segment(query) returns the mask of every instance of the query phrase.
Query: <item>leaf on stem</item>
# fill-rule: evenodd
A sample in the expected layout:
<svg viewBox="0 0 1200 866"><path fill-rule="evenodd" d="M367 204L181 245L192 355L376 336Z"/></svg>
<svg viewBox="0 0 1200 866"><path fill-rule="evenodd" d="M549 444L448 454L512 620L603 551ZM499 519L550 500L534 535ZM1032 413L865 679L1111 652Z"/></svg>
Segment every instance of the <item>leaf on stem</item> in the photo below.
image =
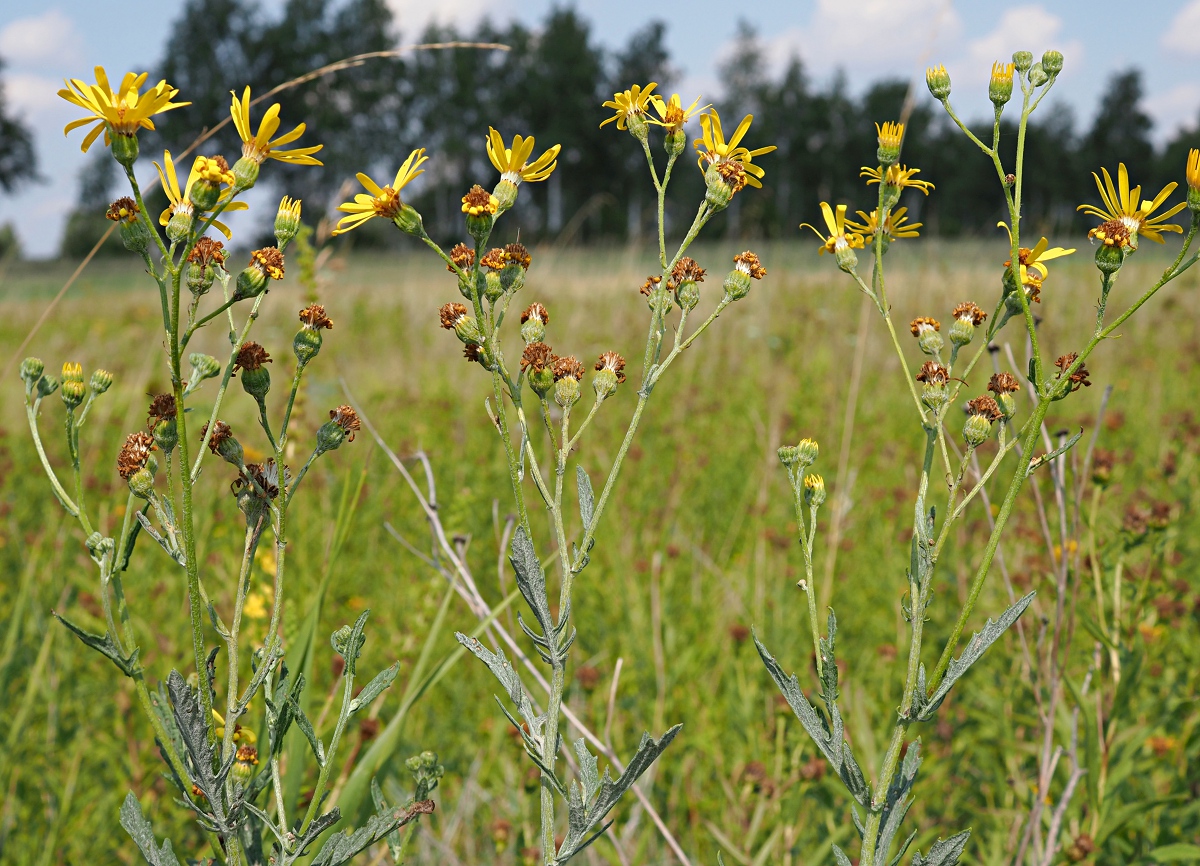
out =
<svg viewBox="0 0 1200 866"><path fill-rule="evenodd" d="M489 650L476 638L456 632L455 636L461 645L486 664L500 682L509 698L516 706L519 714L529 727L528 732L515 720L501 702L501 707L512 723L521 731L526 743L526 748L535 754L540 743L545 722L544 717L536 714L526 691L517 673L501 649L494 653Z"/></svg>
<svg viewBox="0 0 1200 866"><path fill-rule="evenodd" d="M975 634L959 658L951 660L942 680L928 699L924 700L924 672L922 668L915 697L913 710L915 719L919 721L927 721L931 719L953 686L984 653L1020 616L1031 603L1036 593L1031 592L1006 610L996 621L988 620L981 632Z"/></svg>
<svg viewBox="0 0 1200 866"><path fill-rule="evenodd" d="M595 498L589 476L582 466L577 465L577 485L580 511L582 522L585 532L592 522L595 511Z"/></svg>
<svg viewBox="0 0 1200 866"><path fill-rule="evenodd" d="M920 764L920 740L910 743L900 768L889 787L882 815L873 862L882 864L897 833L913 802L909 794L913 787ZM901 855L911 841L911 837L901 850Z"/></svg>
<svg viewBox="0 0 1200 866"><path fill-rule="evenodd" d="M179 861L174 853L169 839L164 839L161 847L159 847L151 826L141 810L140 803L131 791L125 799L120 809L119 818L121 826L127 831L150 866L179 866Z"/></svg>
<svg viewBox="0 0 1200 866"><path fill-rule="evenodd" d="M548 601L545 574L531 541L523 526L518 526L512 539L510 561L514 570L518 587L534 615L541 629L540 636L521 622L522 628L538 646L539 652L548 663L559 657L560 649L557 638L560 630L555 628ZM566 621L566 611L564 611L563 625Z"/></svg>
<svg viewBox="0 0 1200 866"><path fill-rule="evenodd" d="M93 634L84 630L56 612L52 612L53 616L78 637L85 644L108 658L128 677L135 677L140 667L138 658L140 652L140 648L134 648L133 652L128 656L123 655L109 633L102 635Z"/></svg>
<svg viewBox="0 0 1200 866"><path fill-rule="evenodd" d="M377 674L349 703L347 714L350 715L367 706L393 683L398 673L399 661Z"/></svg>
<svg viewBox="0 0 1200 866"><path fill-rule="evenodd" d="M218 771L213 771L214 755L209 738L210 719L205 717L197 690L192 689L178 671L172 670L166 682L175 720L188 760L189 779L207 798L210 812L200 817L201 823L214 832L224 835L231 835L235 830L226 811L224 782L236 755L230 754Z"/></svg>
<svg viewBox="0 0 1200 866"><path fill-rule="evenodd" d="M406 809L398 807L387 812L373 815L364 826L349 834L338 833L328 839L312 862L312 866L338 866L349 862L358 854L377 842L384 839L398 828L407 824L422 814L431 814L434 810L434 804L432 800L418 801Z"/></svg>
<svg viewBox="0 0 1200 866"><path fill-rule="evenodd" d="M940 839L931 847L928 855L923 857L918 850L913 857L912 866L956 866L968 839L971 831L967 829L945 840Z"/></svg>

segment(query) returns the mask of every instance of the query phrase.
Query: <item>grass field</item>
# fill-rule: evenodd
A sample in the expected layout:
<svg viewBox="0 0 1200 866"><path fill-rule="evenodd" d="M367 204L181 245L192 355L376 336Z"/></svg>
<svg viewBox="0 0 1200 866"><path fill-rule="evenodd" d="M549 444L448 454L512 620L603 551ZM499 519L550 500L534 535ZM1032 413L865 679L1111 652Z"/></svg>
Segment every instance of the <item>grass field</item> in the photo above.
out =
<svg viewBox="0 0 1200 866"><path fill-rule="evenodd" d="M727 312L656 390L595 552L576 593L577 667L567 702L598 731L610 724L618 753L630 754L642 732L682 722L683 728L646 787L694 863L803 864L831 863L830 842L849 843L854 833L847 799L777 695L748 637L751 627L808 689L811 660L790 496L774 450L805 435L820 440L820 471L832 487L856 347L861 295L807 243L758 247L770 275ZM1169 502L1171 525L1125 557L1129 644L1141 667L1125 686L1128 720L1116 735L1108 785L1123 818L1089 857L1097 863L1144 862L1147 852L1200 843L1200 735L1195 697L1200 667L1199 449L1200 273L1190 270L1088 361L1095 385L1054 406L1048 426L1092 430L1105 385L1114 387L1098 442L1118 457L1096 521L1100 570L1111 568L1127 508ZM79 534L49 495L25 426L15 366L0 386L0 707L0 861L17 864L136 862L114 816L130 788L183 855L204 854L203 838L171 801L149 729L124 678L50 619L52 608L100 631L92 567ZM490 602L503 596L496 574L498 525L512 502L501 447L483 410L490 383L437 324L437 306L458 299L452 279L425 254L332 258L319 297L336 323L302 397L300 430L314 429L343 397L341 379L399 455L425 450L433 464L446 528L469 538L469 559ZM885 663L906 645L900 607L922 435L883 324L871 312L847 478L849 498L833 583L848 735L868 777L878 769L902 683ZM441 578L388 534L385 521L422 549L429 543L423 517L399 476L365 434L318 464L294 514L289 618L299 622L324 571L333 515L346 486L367 478L320 622L325 634L371 607L367 670L401 659L400 683L412 667L446 589ZM1027 666L1009 634L919 734L928 754L910 821L923 851L937 835L974 827L965 863L999 863L1012 858L1013 828L1035 792L1035 727ZM536 827L537 794L525 786L527 763L492 699L496 685L482 665L466 658L415 706L387 775L407 784L403 759L426 748L447 766L434 819L422 825L416 863L520 863ZM146 394L166 389L156 296L136 264L117 262L91 266L28 347L53 372L67 359L114 371L117 384L99 403L83 435L88 495L110 522L125 499L114 461L124 435L144 425ZM553 317L546 342L586 360L609 348L639 358L648 311L636 288L653 268L652 249L539 251L518 302L543 301ZM929 314L947 321L954 303L972 299L990 310L999 290L1003 243L917 241L893 246L888 289L898 322ZM146 667L156 681L190 656L183 575L147 541L126 582ZM1049 357L1077 349L1090 331L1097 280L1086 245L1047 281L1039 314ZM218 607L230 608L241 534L228 467L210 462L200 545ZM0 362L6 362L72 268L17 263L0 277ZM1028 490L1002 549L1015 586L1040 590L1027 622L1032 641L1054 604L1048 554ZM983 506L976 502L942 562L927 652L938 654L988 532ZM614 814L622 851L604 839L585 854L593 862L659 863L671 859L654 827L630 799ZM255 337L288 369L296 312L308 299L291 276L265 302ZM603 409L577 458L594 476L608 468L636 398L629 384ZM1072 576L1071 676L1079 685L1097 644L1082 625L1095 605L1090 573ZM1169 259L1145 242L1120 276L1115 295L1131 298ZM712 244L694 255L714 276L703 286L710 304L736 247ZM456 600L435 646L447 655L476 621ZM42 428L59 462L61 407L55 397L43 406ZM227 418L236 430L252 430L252 402L235 388ZM1008 604L994 574L972 626ZM1068 810L1067 840L1087 828L1082 793ZM324 648L312 692L320 700L332 682ZM624 659L619 691L608 719L608 692L617 659ZM195 348L219 355L224 336L208 330ZM818 572L828 557L826 508L818 543ZM970 395L983 393L986 361L970 382ZM400 697L394 688L378 715L390 718ZM912 367L920 361L914 341L903 335Z"/></svg>

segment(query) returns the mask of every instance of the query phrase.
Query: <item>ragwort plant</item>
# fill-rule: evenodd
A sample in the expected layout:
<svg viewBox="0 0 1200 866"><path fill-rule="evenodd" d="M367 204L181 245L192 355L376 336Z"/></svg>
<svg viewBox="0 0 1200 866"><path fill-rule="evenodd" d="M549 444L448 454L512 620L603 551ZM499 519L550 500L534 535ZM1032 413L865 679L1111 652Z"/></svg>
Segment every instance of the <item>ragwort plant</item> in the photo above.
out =
<svg viewBox="0 0 1200 866"><path fill-rule="evenodd" d="M358 830L323 836L342 818L337 807L324 811L342 738L352 717L368 708L396 679L398 662L362 685L357 666L369 611L332 633L341 700L329 731L307 717L300 702L305 683L303 671L289 671L282 639L289 509L314 461L354 440L361 423L351 406L337 406L317 431L311 453L295 477L284 463L298 392L332 322L319 303L301 309L293 346L295 366L283 405L268 406L271 356L248 338L271 283L284 277L284 251L301 229L301 202L284 197L273 224L277 245L253 251L248 266L234 275L226 268L228 253L210 229L230 240L231 232L219 219L226 212L247 209L238 196L253 187L268 159L291 165L316 165L321 145L285 148L305 133L304 123L278 137L279 104L269 107L256 129L251 126L250 88L232 98L231 118L242 141L242 155L231 167L222 156L196 156L182 184L170 151L156 167L169 206L152 221L134 172L140 129L154 129L153 116L183 105L165 80L143 91L147 75L126 74L115 89L98 66L95 85L73 79L59 95L88 114L65 129L90 126L81 148L86 152L100 137L126 173L131 195L114 201L107 213L128 249L140 255L159 292L170 391L151 398L147 428L129 434L117 458L117 470L128 485L128 498L115 533L93 522L94 506L86 498L79 437L95 401L113 385L113 376L100 368L86 381L80 363L64 362L61 380L45 372L43 361L28 357L21 366L30 431L53 494L81 528L97 571L106 631L94 635L59 614L60 622L132 680L159 747L179 804L192 812L211 843L211 857L229 864L345 863L372 844L385 840L396 860L402 857L400 828L434 809L429 796L441 773L435 756L427 752L408 762L417 782L415 794L405 807L389 806L373 786L377 812ZM140 537L150 537L179 569L186 585L194 668L188 677L173 669L166 681L151 685L142 664L124 580ZM245 522L233 610L220 611L213 599L220 592L197 544L195 493L207 458L219 458L234 468L231 493ZM253 647L242 628L256 551L267 532L275 551L270 623L262 644ZM220 414L233 376L255 404L268 458L255 464ZM179 863L169 840L159 843L132 792L120 810L120 821L150 864L170 866ZM65 484L43 445L38 421L44 400L58 390L62 398L68 460ZM227 323L230 349L224 361L187 349L202 327ZM305 757L294 748L311 751L317 771L308 803L285 799L283 773L304 773ZM295 646L311 655L312 622ZM200 402L203 385L217 380L208 406ZM249 679L242 678L249 648ZM293 726L301 737L284 738Z"/></svg>
<svg viewBox="0 0 1200 866"><path fill-rule="evenodd" d="M1033 310L1050 272L1047 263L1076 251L1050 246L1044 237L1030 247L1022 244L1024 145L1028 119L1053 85L1064 64L1062 54L1049 50L1037 64L1029 52L1019 51L1008 64L994 64L988 90L996 115L991 144L979 139L960 121L950 103L951 79L943 66L928 69L927 86L957 125L992 162L1007 206L1010 255L1000 275L1000 296L989 312L967 300L955 307L946 335L933 317L917 317L909 327L926 360L914 374L892 318L884 278L884 258L892 241L918 235L897 201L906 187L929 193L933 185L915 177L919 170L899 163L904 124L886 123L879 127L877 164L862 169L868 184L879 184L875 208L856 222L846 217L847 206L822 204L826 231L815 230L839 267L876 306L899 360L925 442L916 494L902 608L909 630L909 649L903 668L904 689L877 780L866 779L843 733L835 652L837 622L831 609L821 636L816 601L819 594L812 575L819 509L826 498L823 478L807 471L819 457L816 443L807 439L779 450L793 490L806 575L798 584L805 593L822 714L756 637L759 654L795 714L855 802L851 813L861 841L860 866L897 866L918 832L900 836L921 761L919 739L910 739L913 726L933 719L952 688L1033 602L1033 592L1018 600L975 634L955 657L1024 482L1041 468L1054 473L1056 495L1065 502L1065 460L1083 434L1051 436L1044 422L1052 405L1091 384L1086 364L1093 351L1163 287L1197 261L1198 253L1188 254L1200 224L1200 151L1191 151L1187 166L1188 200L1158 213L1178 184L1172 183L1146 201L1120 164L1116 185L1106 169L1096 179L1102 204L1079 207L1102 222L1090 231L1100 283L1093 332L1054 360L1042 344ZM1026 818L1012 862L1049 865L1059 853L1064 818L1081 779L1090 774L1091 829L1104 823L1103 782L1107 761L1099 748L1088 748L1094 767L1078 749L1080 708L1092 729L1083 733L1093 741L1100 698L1084 700L1093 675L1119 680L1121 659L1117 627L1101 626L1094 666L1078 685L1063 676L1060 646L1070 576L1065 545L1056 560L1056 590L1049 662L1030 663L1031 676L1048 671L1036 684L1041 733L1036 801ZM923 660L926 622L933 603L937 571L952 529L976 498L989 504L988 484L1007 476L967 597L931 671ZM1187 207L1192 221L1177 257L1155 282L1128 299L1113 291L1122 265L1144 239L1163 243L1162 233L1184 231L1167 220ZM1019 324L1028 361L1004 370L997 354L987 391L960 406L959 399L975 367L1010 320ZM913 866L954 866L971 833L966 829L913 854ZM1000 152L1000 120L1016 85L1020 103L1015 162L1006 168ZM1059 710L1068 698L1076 704L1062 744ZM947 427L965 409L960 450ZM864 277L856 251L870 248L873 261ZM1064 853L1073 861L1087 857L1077 838ZM849 856L834 845L836 862L849 866ZM1107 315L1111 298L1124 308L1116 317ZM1120 605L1119 573L1114 576L1114 604ZM1023 420L1017 398L1028 397ZM1101 720L1099 736L1112 741ZM984 454L994 434L994 452Z"/></svg>
<svg viewBox="0 0 1200 866"><path fill-rule="evenodd" d="M424 150L414 150L387 187L362 174L357 176L367 191L338 208L346 214L334 234L345 233L376 217L390 219L401 230L427 245L444 261L466 303L450 302L440 308L440 323L464 344L464 357L490 377L493 391L486 408L506 456L516 511L509 552L518 587L533 619L517 618L543 669L495 622L489 623L498 640L493 650L474 637L458 634L458 640L495 674L511 707L498 697L504 715L519 732L527 755L540 774L540 827L538 840L526 840L528 853L548 866L568 861L605 832L607 813L661 754L682 727L676 724L656 739L645 733L634 755L623 766L605 743L572 719L582 734L563 755L562 716L569 655L576 633L571 621L573 585L588 565L609 499L655 386L684 350L689 349L730 304L747 295L753 282L767 274L755 253L737 254L712 310L695 325L706 270L685 254L706 224L746 187L760 187L764 170L753 159L776 149L772 146L750 150L741 144L754 118L746 116L727 140L718 114L695 101L685 108L678 94L662 100L652 84L618 93L603 105L614 112L605 122L629 133L644 151L657 197L659 270L641 286L649 307L649 322L635 406L621 444L597 497L588 472L577 462L574 473L579 521L576 535L565 492L571 455L604 403L626 381L625 360L612 350L599 355L590 379L594 396L583 419L572 427L586 369L575 356L556 354L547 342L550 311L540 302L529 303L518 318L512 301L524 285L532 257L520 242L488 249L495 225L516 201L521 184L546 180L557 167L558 144L535 156L535 138L518 135L509 143L493 128L485 140L486 152L501 179L491 191L475 184L461 199L469 239L446 250L427 235L420 214L400 198L400 190L421 172ZM686 148L685 121L701 111L702 137L694 142L707 191L677 250L667 254L665 213L666 193L675 164ZM459 552L447 543L437 515L396 458L424 508L441 546L434 554L453 563L446 576L465 585L464 596L481 617L489 613ZM539 505L544 510L558 583L557 605L551 603L552 587L535 546L532 516ZM547 694L543 704L526 685L499 643L504 642ZM666 158L661 173L649 140L652 126L661 127ZM517 363L507 357L503 337L517 329L522 346ZM607 756L617 773L601 772L589 741ZM565 780L561 762L573 767L575 780ZM549 458L540 460L538 442L548 445ZM564 826L558 804L567 806ZM659 820L669 844L675 842Z"/></svg>

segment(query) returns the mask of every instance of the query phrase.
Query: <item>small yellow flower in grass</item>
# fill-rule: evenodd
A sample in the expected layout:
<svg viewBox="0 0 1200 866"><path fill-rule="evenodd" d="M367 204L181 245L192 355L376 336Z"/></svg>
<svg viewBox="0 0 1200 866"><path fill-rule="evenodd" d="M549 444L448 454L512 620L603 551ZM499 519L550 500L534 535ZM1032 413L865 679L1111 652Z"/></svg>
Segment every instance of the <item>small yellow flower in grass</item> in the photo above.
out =
<svg viewBox="0 0 1200 866"><path fill-rule="evenodd" d="M1182 233L1181 226L1164 222L1187 206L1181 202L1153 219L1151 215L1160 207L1176 188L1178 184L1174 182L1167 184L1153 200L1141 201L1141 186L1130 188L1127 170L1122 162L1118 170L1118 182L1115 187L1107 169L1102 168L1103 180L1093 172L1104 207L1087 204L1080 205L1077 209L1106 222L1112 220L1120 221L1130 233L1129 245L1131 249L1136 249L1139 236L1147 238L1157 243L1163 243L1162 233L1167 231Z"/></svg>
<svg viewBox="0 0 1200 866"><path fill-rule="evenodd" d="M644 132L644 117L653 99L653 91L657 86L657 82L652 82L644 88L636 84L630 89L613 94L613 99L604 102L602 107L611 109L616 113L600 123L601 128L615 121L619 130L628 130L635 133L640 122L642 131Z"/></svg>
<svg viewBox="0 0 1200 866"><path fill-rule="evenodd" d="M306 124L300 123L293 130L272 140L272 136L277 132L280 126L280 105L276 102L265 113L256 132L252 133L250 115L251 89L247 86L240 100L232 90L231 118L243 143L242 153L244 157L259 165L268 158L295 165L324 165L311 155L321 150L323 144L286 150L275 150L282 145L288 144L299 138L306 131Z"/></svg>
<svg viewBox="0 0 1200 866"><path fill-rule="evenodd" d="M536 159L530 161L535 145L535 138L515 135L511 147L506 147L503 138L499 132L489 126L489 135L486 141L487 154L494 167L500 172L502 181L507 181L515 185L523 181L534 182L546 180L556 167L556 160L562 146L557 144L548 149Z"/></svg>
<svg viewBox="0 0 1200 866"><path fill-rule="evenodd" d="M901 238L912 238L920 236L917 230L924 225L919 222L907 223L907 207L899 207L889 213L887 218L884 222L882 229L885 241ZM856 211L862 222L846 219L845 224L847 228L862 235L867 239L873 238L880 230L878 221L877 210L873 210L868 214L862 211Z"/></svg>
<svg viewBox="0 0 1200 866"><path fill-rule="evenodd" d="M678 132L697 112L707 110L710 106L698 107L700 97L696 98L687 109L683 108L680 96L676 92L665 102L657 95L651 97L651 102L660 119L649 118L648 122L662 127L669 133Z"/></svg>
<svg viewBox="0 0 1200 866"><path fill-rule="evenodd" d="M193 185L201 176L201 168L207 165L208 157L197 157L183 186L179 184L175 164L169 151L164 151L164 165L154 163L159 174L161 184L169 203L159 216L159 225L169 226L174 217L180 217L168 234L182 233L175 240L183 239L190 228L197 209L190 199L190 191ZM241 201L231 201L224 207L224 211L236 211L248 209L248 205ZM212 225L228 239L232 236L229 228L219 220L214 220ZM230 194L230 189L225 189L220 196L220 200L226 200Z"/></svg>
<svg viewBox="0 0 1200 866"><path fill-rule="evenodd" d="M396 220L406 206L401 200L399 192L424 170L419 167L428 160L423 147L411 152L398 171L391 185L381 187L362 171L355 176L370 194L361 193L356 194L354 202L345 202L336 209L349 215L341 218L332 234L336 236L349 231L376 217Z"/></svg>
<svg viewBox="0 0 1200 866"><path fill-rule="evenodd" d="M155 130L152 116L172 109L189 105L189 102L177 103L171 102L179 92L163 80L143 94L138 93L148 78L148 72L137 75L131 72L125 74L118 88L113 90L103 67L98 66L93 69L98 83L92 85L75 78L64 82L68 86L57 93L60 97L88 111L91 116L72 121L65 126L64 135L79 127L93 125L83 141L81 149L85 153L103 131L106 146L111 143L113 135L133 137L140 128ZM136 158L136 142L132 152Z"/></svg>
<svg viewBox="0 0 1200 866"><path fill-rule="evenodd" d="M727 141L724 136L719 114L714 108L701 116L702 137L694 141L694 148L699 153L698 164L703 171L712 166L725 177L724 169L733 166L742 186L747 185L761 189L761 179L764 175L764 169L751 163L753 158L776 150L774 145L750 150L740 144L753 120L753 115L746 115Z"/></svg>

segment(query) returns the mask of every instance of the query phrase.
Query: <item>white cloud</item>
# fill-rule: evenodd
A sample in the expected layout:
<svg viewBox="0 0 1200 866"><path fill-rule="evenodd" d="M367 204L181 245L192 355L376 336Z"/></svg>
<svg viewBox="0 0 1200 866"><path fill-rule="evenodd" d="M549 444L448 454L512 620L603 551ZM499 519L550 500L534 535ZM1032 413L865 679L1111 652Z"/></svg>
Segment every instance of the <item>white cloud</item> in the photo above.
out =
<svg viewBox="0 0 1200 866"><path fill-rule="evenodd" d="M57 91L63 87L62 82L42 75L23 73L5 75L3 82L6 98L12 106L40 127L42 120L51 123L65 115L77 115L80 111L57 97Z"/></svg>
<svg viewBox="0 0 1200 866"><path fill-rule="evenodd" d="M386 0L394 15L397 27L401 30L406 42L411 42L419 38L425 27L430 24L452 25L461 32L472 30L486 15L495 23L507 21L515 10L508 0L439 0L435 3L429 3L422 0Z"/></svg>
<svg viewBox="0 0 1200 866"><path fill-rule="evenodd" d="M1181 54L1191 56L1200 55L1200 41L1198 37L1200 33L1200 0L1193 0L1179 11L1167 29L1163 34L1160 41L1163 47Z"/></svg>
<svg viewBox="0 0 1200 866"><path fill-rule="evenodd" d="M1064 65L1064 74L1069 75L1072 69L1080 64L1083 56L1082 43L1077 40L1064 41L1062 36L1063 20L1040 5L1023 5L1006 10L992 32L970 42L962 62L963 72L954 76L969 84L981 84L989 79L992 62L1008 61L1016 50L1029 50L1037 60L1045 49L1059 50L1067 59Z"/></svg>
<svg viewBox="0 0 1200 866"><path fill-rule="evenodd" d="M1200 112L1200 83L1184 82L1165 92L1150 95L1145 102L1146 111L1155 121L1155 138L1161 141L1169 140L1180 128L1195 123Z"/></svg>
<svg viewBox="0 0 1200 866"><path fill-rule="evenodd" d="M0 31L0 56L14 66L25 68L56 68L77 63L82 55L82 40L72 19L57 9L52 9L39 15L20 19L11 22Z"/></svg>

